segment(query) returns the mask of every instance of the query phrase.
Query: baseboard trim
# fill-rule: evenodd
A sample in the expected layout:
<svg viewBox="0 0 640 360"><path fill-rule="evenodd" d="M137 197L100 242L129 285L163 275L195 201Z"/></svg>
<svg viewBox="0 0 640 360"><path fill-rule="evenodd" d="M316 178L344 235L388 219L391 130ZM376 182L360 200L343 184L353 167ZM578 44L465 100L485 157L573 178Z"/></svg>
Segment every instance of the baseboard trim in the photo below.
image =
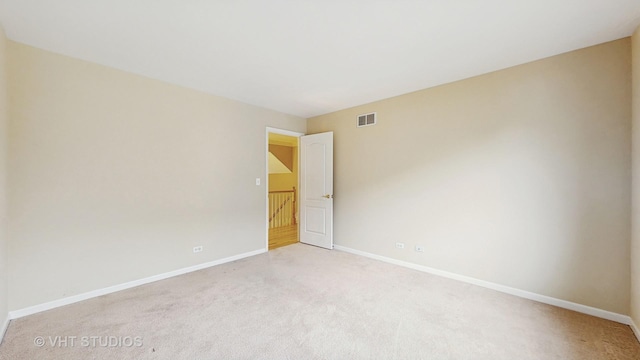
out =
<svg viewBox="0 0 640 360"><path fill-rule="evenodd" d="M254 251L248 252L209 262L156 275L145 278L124 283L64 298L41 304L9 312L9 319L15 319L26 316L89 299L112 293L177 276L234 261L264 253L268 250L260 249Z"/></svg>
<svg viewBox="0 0 640 360"><path fill-rule="evenodd" d="M0 329L0 343L1 345L3 340L9 325L11 318L8 316L5 321L4 324L0 325L2 326Z"/></svg>
<svg viewBox="0 0 640 360"><path fill-rule="evenodd" d="M640 329L638 328L633 320L634 319L630 319L630 323L629 326L630 326L638 341L640 342Z"/></svg>
<svg viewBox="0 0 640 360"><path fill-rule="evenodd" d="M547 296L526 291L474 278L445 271L404 261L373 254L358 250L338 245L334 245L334 249L345 252L393 264L435 275L476 285L523 298L590 315L628 325L634 328L632 319L628 316L572 302ZM637 337L639 333L637 327L634 331Z"/></svg>

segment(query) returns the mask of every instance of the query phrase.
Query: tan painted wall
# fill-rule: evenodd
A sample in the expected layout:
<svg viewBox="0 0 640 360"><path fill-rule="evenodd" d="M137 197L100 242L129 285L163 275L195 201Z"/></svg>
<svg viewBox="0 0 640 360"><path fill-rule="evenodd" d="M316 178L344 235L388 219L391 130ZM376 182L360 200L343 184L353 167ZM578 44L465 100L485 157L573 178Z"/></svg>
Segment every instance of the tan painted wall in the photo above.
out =
<svg viewBox="0 0 640 360"><path fill-rule="evenodd" d="M283 162L288 168L290 164L291 166L292 173L282 174L269 174L269 191L277 191L290 190L294 187L298 188L298 168L297 147L289 147L277 145L269 145L275 149L274 155L278 156L282 162L283 158L279 157L283 152L281 148L289 148L291 153L290 159L286 158Z"/></svg>
<svg viewBox="0 0 640 360"><path fill-rule="evenodd" d="M265 182L256 187L254 178L265 177L265 130L267 126L299 132L307 131L304 119L236 102L18 44L9 41L10 139L9 183L10 187L9 308L13 310L258 249L265 249L266 235ZM192 247L204 245L203 253L193 254ZM237 148L233 155L218 149Z"/></svg>
<svg viewBox="0 0 640 360"><path fill-rule="evenodd" d="M7 40L1 25L0 26L0 332L8 317L8 288L7 247L6 194L6 172L7 140L6 129L8 120L7 99L6 66L6 46ZM2 338L2 334L0 334L0 339Z"/></svg>
<svg viewBox="0 0 640 360"><path fill-rule="evenodd" d="M293 170L293 148L288 146L277 145L269 144L269 151L279 159L289 170Z"/></svg>
<svg viewBox="0 0 640 360"><path fill-rule="evenodd" d="M636 30L632 37L632 113L633 159L633 206L632 229L631 260L631 316L636 326L640 326L640 25Z"/></svg>
<svg viewBox="0 0 640 360"><path fill-rule="evenodd" d="M623 314L629 314L631 121L630 40L626 38L481 76L309 119L307 124L309 134L334 130L335 142L335 242L339 245L501 284ZM356 129L356 115L376 111L379 125ZM412 250L417 244L426 246L424 254ZM395 249L395 242L405 242L405 250Z"/></svg>
<svg viewBox="0 0 640 360"><path fill-rule="evenodd" d="M297 179L294 173L289 174L269 174L269 185L270 191L281 191L292 190L293 187L298 187L297 183Z"/></svg>

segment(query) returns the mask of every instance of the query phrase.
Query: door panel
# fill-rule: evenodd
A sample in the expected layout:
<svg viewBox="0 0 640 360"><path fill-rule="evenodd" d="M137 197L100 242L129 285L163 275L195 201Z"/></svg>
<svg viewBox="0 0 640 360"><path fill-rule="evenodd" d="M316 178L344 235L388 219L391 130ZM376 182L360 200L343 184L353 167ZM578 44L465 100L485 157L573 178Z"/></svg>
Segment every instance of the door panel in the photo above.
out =
<svg viewBox="0 0 640 360"><path fill-rule="evenodd" d="M300 216L301 220L300 231L300 242L329 249L333 249L333 132L324 133L305 136L300 137Z"/></svg>
<svg viewBox="0 0 640 360"><path fill-rule="evenodd" d="M326 235L326 212L324 208L308 206L307 209L305 227L307 232L314 233L320 235Z"/></svg>

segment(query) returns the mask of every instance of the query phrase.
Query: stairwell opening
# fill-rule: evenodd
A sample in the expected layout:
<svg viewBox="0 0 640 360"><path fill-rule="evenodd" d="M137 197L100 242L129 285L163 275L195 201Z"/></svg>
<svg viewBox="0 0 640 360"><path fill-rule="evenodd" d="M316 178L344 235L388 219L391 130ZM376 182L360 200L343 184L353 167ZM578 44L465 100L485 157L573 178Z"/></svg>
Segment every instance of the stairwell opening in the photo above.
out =
<svg viewBox="0 0 640 360"><path fill-rule="evenodd" d="M268 137L268 225L268 246L269 250L299 242L298 221L299 214L298 207L298 183L299 179L298 158L298 137L269 132Z"/></svg>

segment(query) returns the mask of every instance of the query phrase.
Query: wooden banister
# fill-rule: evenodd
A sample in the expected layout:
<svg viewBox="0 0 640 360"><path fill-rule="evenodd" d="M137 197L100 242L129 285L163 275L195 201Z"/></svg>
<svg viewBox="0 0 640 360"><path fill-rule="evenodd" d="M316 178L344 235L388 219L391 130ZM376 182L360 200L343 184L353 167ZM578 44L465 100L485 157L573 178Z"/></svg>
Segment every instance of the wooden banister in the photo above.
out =
<svg viewBox="0 0 640 360"><path fill-rule="evenodd" d="M293 225L296 224L296 191L294 186L293 190L277 191L269 191L269 207L270 211L269 222L269 228Z"/></svg>

